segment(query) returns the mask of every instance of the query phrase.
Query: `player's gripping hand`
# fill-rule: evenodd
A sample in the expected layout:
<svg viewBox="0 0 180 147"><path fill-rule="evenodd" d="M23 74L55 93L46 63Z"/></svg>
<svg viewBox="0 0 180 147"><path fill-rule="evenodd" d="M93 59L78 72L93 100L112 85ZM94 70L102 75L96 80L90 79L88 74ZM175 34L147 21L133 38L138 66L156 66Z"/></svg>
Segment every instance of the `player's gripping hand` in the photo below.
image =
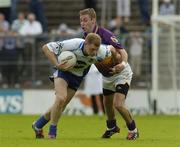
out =
<svg viewBox="0 0 180 147"><path fill-rule="evenodd" d="M57 65L56 64L57 69L65 71L69 69L70 68L66 65L68 61L67 60L63 62Z"/></svg>
<svg viewBox="0 0 180 147"><path fill-rule="evenodd" d="M126 67L127 63L125 63L125 61L120 62L122 63L117 64L112 68L110 70L110 74L118 74L119 73Z"/></svg>

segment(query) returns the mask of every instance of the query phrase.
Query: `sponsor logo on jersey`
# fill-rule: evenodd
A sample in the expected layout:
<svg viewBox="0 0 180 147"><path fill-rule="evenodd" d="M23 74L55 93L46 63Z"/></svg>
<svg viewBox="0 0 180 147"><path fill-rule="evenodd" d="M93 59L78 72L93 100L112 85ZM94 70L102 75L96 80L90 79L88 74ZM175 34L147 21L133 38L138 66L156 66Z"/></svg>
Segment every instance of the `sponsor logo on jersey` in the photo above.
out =
<svg viewBox="0 0 180 147"><path fill-rule="evenodd" d="M62 49L64 45L65 44L59 41L57 41L57 43L59 47L59 49Z"/></svg>
<svg viewBox="0 0 180 147"><path fill-rule="evenodd" d="M115 36L112 36L111 39L114 43L118 43L118 41Z"/></svg>

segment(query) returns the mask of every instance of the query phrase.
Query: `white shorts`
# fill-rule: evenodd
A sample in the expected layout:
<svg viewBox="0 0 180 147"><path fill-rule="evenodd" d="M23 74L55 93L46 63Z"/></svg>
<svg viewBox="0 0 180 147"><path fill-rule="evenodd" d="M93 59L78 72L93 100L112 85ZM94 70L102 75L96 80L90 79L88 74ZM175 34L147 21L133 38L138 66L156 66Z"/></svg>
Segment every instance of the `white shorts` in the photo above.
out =
<svg viewBox="0 0 180 147"><path fill-rule="evenodd" d="M110 77L104 77L103 75L103 88L109 90L114 91L115 93L116 87L116 86L120 84L124 84L127 83L130 87L130 85L132 78L133 73L129 64L127 64L125 68L118 74L116 74Z"/></svg>

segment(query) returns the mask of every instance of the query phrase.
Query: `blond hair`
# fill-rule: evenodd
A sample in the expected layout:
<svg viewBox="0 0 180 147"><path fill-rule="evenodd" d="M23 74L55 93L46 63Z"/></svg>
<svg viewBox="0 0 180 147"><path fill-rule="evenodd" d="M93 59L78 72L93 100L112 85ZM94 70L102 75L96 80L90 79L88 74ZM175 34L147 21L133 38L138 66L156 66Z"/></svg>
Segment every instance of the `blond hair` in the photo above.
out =
<svg viewBox="0 0 180 147"><path fill-rule="evenodd" d="M80 10L79 13L80 17L82 15L89 15L91 19L96 19L96 13L94 9L92 8L88 8L86 9Z"/></svg>
<svg viewBox="0 0 180 147"><path fill-rule="evenodd" d="M101 42L101 38L98 34L92 33L90 33L86 36L85 41L89 44L93 44L98 47L100 46Z"/></svg>

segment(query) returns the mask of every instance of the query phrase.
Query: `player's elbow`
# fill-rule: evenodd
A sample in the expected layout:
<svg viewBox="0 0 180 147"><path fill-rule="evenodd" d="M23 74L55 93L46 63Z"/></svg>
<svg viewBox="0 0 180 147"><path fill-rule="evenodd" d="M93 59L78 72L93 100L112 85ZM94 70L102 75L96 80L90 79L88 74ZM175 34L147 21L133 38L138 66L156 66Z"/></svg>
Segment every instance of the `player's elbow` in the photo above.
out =
<svg viewBox="0 0 180 147"><path fill-rule="evenodd" d="M44 53L46 52L48 48L47 45L43 45L42 50Z"/></svg>
<svg viewBox="0 0 180 147"><path fill-rule="evenodd" d="M126 51L125 50L125 54L127 61L128 59L128 55Z"/></svg>
<svg viewBox="0 0 180 147"><path fill-rule="evenodd" d="M123 58L123 60L128 61L128 55L125 49L121 49L120 52L120 53Z"/></svg>

